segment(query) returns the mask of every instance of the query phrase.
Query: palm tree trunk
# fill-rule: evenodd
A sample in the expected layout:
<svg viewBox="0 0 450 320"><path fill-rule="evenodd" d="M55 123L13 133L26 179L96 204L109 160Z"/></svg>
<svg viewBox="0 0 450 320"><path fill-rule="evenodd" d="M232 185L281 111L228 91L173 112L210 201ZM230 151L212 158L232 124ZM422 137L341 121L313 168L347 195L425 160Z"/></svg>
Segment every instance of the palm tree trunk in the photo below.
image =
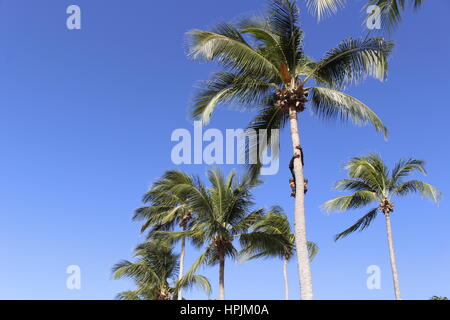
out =
<svg viewBox="0 0 450 320"><path fill-rule="evenodd" d="M392 231L390 214L388 212L386 215L385 213L386 222L386 226L388 241L390 256L390 260L392 271L395 294L396 301L397 300L401 300L402 298L401 297L399 283L397 267L396 262L395 253L393 244Z"/></svg>
<svg viewBox="0 0 450 320"><path fill-rule="evenodd" d="M284 278L285 294L285 300L289 300L289 294L288 279L287 268L287 264L288 262L286 258L284 258L283 261L283 274Z"/></svg>
<svg viewBox="0 0 450 320"><path fill-rule="evenodd" d="M221 300L225 300L225 292L224 275L225 269L224 271L225 265L225 260L224 253L222 252L220 252L220 258L219 256L220 261L219 272L219 299Z"/></svg>
<svg viewBox="0 0 450 320"><path fill-rule="evenodd" d="M180 264L179 269L179 280L181 280L183 276L184 268L185 250L185 238L183 238L181 244ZM181 286L178 292L178 300L182 300L182 289ZM185 228L182 229L185 230Z"/></svg>
<svg viewBox="0 0 450 320"><path fill-rule="evenodd" d="M294 228L296 251L297 255L298 269L301 291L301 300L313 300L312 278L310 268L310 263L308 255L306 231L306 225L304 205L304 187L303 166L300 158L296 158L294 162L294 171L296 182L296 193L294 219ZM290 125L290 130L293 148L295 154L300 154L300 150L295 147L301 146L298 125L297 112L292 106L289 111Z"/></svg>

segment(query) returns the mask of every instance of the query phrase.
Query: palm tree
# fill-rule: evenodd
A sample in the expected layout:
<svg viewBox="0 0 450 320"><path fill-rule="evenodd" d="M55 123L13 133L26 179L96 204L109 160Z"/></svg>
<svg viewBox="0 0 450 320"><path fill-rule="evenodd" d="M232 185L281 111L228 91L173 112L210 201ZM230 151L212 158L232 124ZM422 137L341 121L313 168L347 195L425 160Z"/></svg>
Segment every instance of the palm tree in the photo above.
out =
<svg viewBox="0 0 450 320"><path fill-rule="evenodd" d="M407 0L409 1L401 0L367 0L365 7L368 7L372 5L377 5L380 9L380 16L382 25L386 27L388 31L393 30L400 22L402 17L402 13L406 8L406 4L409 3L415 10L420 8L424 1L425 0ZM346 2L345 0L307 0L307 4L310 10L316 15L319 21L324 16L330 15L336 13L339 8L344 6Z"/></svg>
<svg viewBox="0 0 450 320"><path fill-rule="evenodd" d="M179 256L173 252L172 243L161 239L150 239L150 240L138 246L135 251L136 262L131 262L126 260L122 260L113 267L113 278L118 279L126 277L134 280L137 287L136 290L123 292L117 295L117 298L121 300L173 300L178 295L180 283L176 281L179 265ZM192 275L182 283L184 287L189 287L194 285L199 286L209 295L211 288L209 282L204 276L196 275ZM173 283L172 287L170 284L171 280Z"/></svg>
<svg viewBox="0 0 450 320"><path fill-rule="evenodd" d="M289 121L294 158L293 169L295 176L295 230L298 268L302 299L313 299L312 281L308 256L304 207L304 196L303 157L299 135L298 114L305 110L308 95L311 99L311 112L316 116L327 119L337 117L343 120L349 119L358 124L372 123L377 130L386 133L386 129L381 121L371 109L357 99L342 92L346 85L360 81L368 75L384 80L387 73L387 57L393 45L379 37L362 40L349 39L340 43L337 48L330 50L323 59L315 62L306 56L303 49L303 32L299 25L299 11L294 2L286 0L270 0L269 11L265 16L242 19L235 24L221 23L210 31L193 30L188 33L189 41L189 54L191 58L218 62L224 70L214 74L211 79L203 83L195 98L193 117L201 119L204 124L209 122L211 115L218 105L226 103L234 103L240 106L250 106L258 112L248 126L257 132L256 140L249 152L257 151L260 156L265 147L271 147L272 130L282 129ZM260 129L267 129L268 144L259 137ZM256 174L261 166L261 160L250 171ZM314 85L307 87L308 81L314 81Z"/></svg>
<svg viewBox="0 0 450 320"><path fill-rule="evenodd" d="M342 180L337 182L335 188L339 190L348 190L354 192L352 195L337 197L325 203L324 207L326 211L344 211L350 209L355 209L363 207L372 203L378 204L352 226L339 234L335 238L336 241L354 232L366 229L376 217L379 212L383 213L385 217L391 265L396 299L400 300L401 298L396 261L392 237L391 216L394 211L394 207L393 198L405 196L411 193L419 193L437 203L441 195L440 191L431 185L427 183L417 180L404 181L405 178L416 171L426 174L423 161L414 159L404 159L399 161L391 172L386 166L378 154L370 154L366 156L353 158L347 163L345 167L350 178Z"/></svg>
<svg viewBox="0 0 450 320"><path fill-rule="evenodd" d="M133 219L145 222L140 231L144 232L150 228L149 237L159 230L173 230L177 225L183 230L189 230L194 222L192 209L188 205L186 195L181 192L178 187L184 184L193 184L193 178L182 171L174 170L169 170L160 179L155 182L149 192L144 195L143 202L151 205L143 207L136 210ZM181 238L181 253L178 279L181 280L184 272L184 265L186 245L185 238ZM182 288L180 288L178 294L178 299L182 301Z"/></svg>
<svg viewBox="0 0 450 320"><path fill-rule="evenodd" d="M251 211L253 204L251 190L260 183L245 175L241 181L236 181L234 171L226 179L218 169L210 169L207 174L211 187L207 188L198 180L196 184L180 186L184 192L189 193L189 203L191 207L197 214L196 221L191 230L177 232L169 231L160 231L156 234L164 235L170 239L177 239L188 237L195 239L197 243L204 243L206 247L204 251L194 263L181 281L184 285L184 278L189 279L201 265L214 265L219 264L219 300L225 300L225 264L226 258L236 259L238 252L233 243L235 238L246 232L251 225L265 212L261 209Z"/></svg>
<svg viewBox="0 0 450 320"><path fill-rule="evenodd" d="M295 245L295 237L291 230L289 221L282 208L278 206L274 206L267 214L258 219L252 227L250 232L241 236L240 241L242 248L240 255L246 260L261 258L279 258L283 260L283 276L285 292L285 299L289 301L289 290L288 283L287 264L294 255ZM310 261L314 258L318 251L317 245L312 242L308 242L308 249Z"/></svg>
<svg viewBox="0 0 450 320"><path fill-rule="evenodd" d="M448 301L449 299L447 297L439 296L434 296L429 300L440 301Z"/></svg>

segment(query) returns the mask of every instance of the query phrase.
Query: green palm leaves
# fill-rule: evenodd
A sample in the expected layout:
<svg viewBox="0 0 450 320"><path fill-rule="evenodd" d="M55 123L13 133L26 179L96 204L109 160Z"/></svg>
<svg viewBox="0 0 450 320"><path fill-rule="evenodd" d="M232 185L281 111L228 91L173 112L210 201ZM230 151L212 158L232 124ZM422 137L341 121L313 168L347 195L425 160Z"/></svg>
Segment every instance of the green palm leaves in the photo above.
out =
<svg viewBox="0 0 450 320"><path fill-rule="evenodd" d="M135 212L133 219L139 221L145 221L141 231L143 232L152 226L151 235L158 230L173 230L177 224L188 229L192 221L192 211L187 204L187 193L183 191L183 187L193 185L193 178L181 171L171 170L165 173L162 177L154 183L150 191L145 194L142 201L151 205L139 208Z"/></svg>
<svg viewBox="0 0 450 320"><path fill-rule="evenodd" d="M411 5L415 9L420 8L424 1L422 0L367 0L365 7L376 5L380 10L382 25L386 27L390 31L396 27L401 21L402 12L406 9L407 4ZM307 0L307 5L311 12L317 16L318 20L320 20L329 15L336 13L338 9L344 7L346 0Z"/></svg>
<svg viewBox="0 0 450 320"><path fill-rule="evenodd" d="M117 298L123 300L171 300L176 297L177 289L180 285L176 280L178 269L178 255L173 252L171 243L160 239L153 239L138 246L135 250L135 254L136 262L131 262L126 260L122 260L113 267L113 275L115 279L128 278L133 279L137 287L134 291L128 291L120 293ZM196 285L203 288L208 295L211 289L208 281L204 276L194 275L185 281L183 285L185 287Z"/></svg>
<svg viewBox="0 0 450 320"><path fill-rule="evenodd" d="M426 174L423 161L414 159L404 159L399 161L394 167L391 172L377 154L371 154L366 156L353 158L347 163L345 167L350 178L338 181L335 186L337 190L349 191L353 192L351 195L338 197L328 201L323 206L326 211L345 211L351 209L358 209L372 204L377 206L369 211L369 212L348 229L336 236L336 240L348 235L356 231L361 231L368 227L382 207L384 199L391 202L393 198L407 195L411 193L418 193L434 202L438 202L441 195L440 191L430 184L417 180L412 180L406 181L404 179L415 172Z"/></svg>
<svg viewBox="0 0 450 320"><path fill-rule="evenodd" d="M423 161L410 158L401 160L394 166L393 171L389 170L379 155L371 154L365 156L352 158L345 166L350 178L336 182L336 190L352 191L351 195L338 197L328 201L323 205L326 211L345 211L351 209L357 209L370 205L376 205L370 211L361 218L352 226L335 236L336 241L357 231L361 231L369 227L380 212L384 215L386 223L386 231L387 235L394 287L395 296L397 300L401 300L401 295L395 254L393 242L391 219L391 215L394 211L394 207L393 198L406 195L410 193L419 193L437 203L441 195L440 191L431 185L427 183L417 180L413 180L405 181L406 178L416 172L426 174Z"/></svg>
<svg viewBox="0 0 450 320"><path fill-rule="evenodd" d="M333 88L345 88L346 84L358 83L367 76L371 76L381 81L386 79L388 67L387 58L392 49L393 44L380 38L371 38L366 40L354 39L350 38L341 42L337 47L327 52L325 56L317 65L313 73L312 73L305 78L315 77L316 82L322 83Z"/></svg>
<svg viewBox="0 0 450 320"><path fill-rule="evenodd" d="M143 199L148 205L136 210L134 218L143 222L142 232L148 231L148 240L136 249L136 262L122 261L114 267L114 278L128 277L134 279L137 286L137 290L120 293L119 299L169 299L180 298L182 288L195 286L200 287L209 294L211 289L207 279L195 273L203 265L219 265L219 280L220 298L224 299L224 268L226 260L241 257L279 256L287 261L291 258L295 246L288 219L280 207L274 207L267 211L261 208L254 209L252 190L261 183L248 175L238 178L233 171L227 177L217 169L209 169L207 173L207 185L197 176L191 176L181 171L175 170L168 171L154 183ZM189 240L202 251L186 273L182 272L184 260L174 253L172 245L180 240L183 244L181 257L183 257L185 240ZM317 246L313 243L308 243L308 249L311 260L317 252ZM240 242L241 248L235 247Z"/></svg>
<svg viewBox="0 0 450 320"><path fill-rule="evenodd" d="M185 238L191 238L204 245L204 250L193 264L181 281L181 283L193 275L200 266L220 264L219 277L220 298L224 300L224 264L226 258L236 259L238 252L233 243L235 238L239 237L241 233L245 233L263 213L263 209L252 210L253 203L251 191L259 183L244 176L239 182L234 172L226 177L218 170L210 169L207 174L210 187L205 187L198 178L196 183L180 187L188 194L190 207L196 214L196 220L191 230L176 232L159 232L159 234L173 240Z"/></svg>
<svg viewBox="0 0 450 320"><path fill-rule="evenodd" d="M240 242L242 249L240 253L244 259L251 259L273 257L289 260L292 258L295 247L294 240L295 236L292 232L288 218L281 207L275 206L270 209L267 214L260 217L251 227L251 232L241 235ZM318 246L312 242L308 242L308 252L311 260L314 258L318 251Z"/></svg>
<svg viewBox="0 0 450 320"><path fill-rule="evenodd" d="M312 113L323 119L337 118L343 121L350 119L356 124L361 125L372 123L376 130L384 133L384 136L387 137L387 129L377 115L367 106L356 98L336 90L326 88L312 87L310 88L311 96Z"/></svg>
<svg viewBox="0 0 450 320"><path fill-rule="evenodd" d="M192 114L194 118L202 120L204 124L208 123L214 111L219 105L232 104L256 110L257 114L248 127L264 129L282 128L288 115L274 107L276 92L285 87L289 87L298 82L304 84L310 81L323 86L309 88L314 97L311 110L325 119L338 114L343 121L349 119L358 124L373 124L377 130L386 133L386 129L379 118L368 107L358 100L339 91L351 84L358 83L369 75L383 81L386 77L388 64L387 59L393 44L380 38L361 40L351 38L341 42L337 48L329 50L321 60L315 62L306 57L303 48L303 32L300 28L298 10L293 1L271 0L267 15L242 19L234 24L221 24L209 31L193 30L188 33L189 57L218 62L224 70L212 75L211 79L202 82L194 100Z"/></svg>

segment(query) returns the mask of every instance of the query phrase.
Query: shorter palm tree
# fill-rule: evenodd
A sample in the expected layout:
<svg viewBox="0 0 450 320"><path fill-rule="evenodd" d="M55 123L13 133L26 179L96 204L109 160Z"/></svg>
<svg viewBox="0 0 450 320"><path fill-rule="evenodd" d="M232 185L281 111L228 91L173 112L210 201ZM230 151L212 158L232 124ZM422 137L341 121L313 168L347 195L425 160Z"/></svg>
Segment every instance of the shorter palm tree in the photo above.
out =
<svg viewBox="0 0 450 320"><path fill-rule="evenodd" d="M198 179L195 184L179 186L183 191L189 193L189 205L197 215L196 220L191 230L177 232L171 231L160 231L156 233L173 240L189 237L199 244L203 242L205 249L180 282L183 283L189 279L201 265L219 265L219 300L225 300L225 264L226 258L236 259L238 252L234 245L234 240L247 231L264 212L264 209L252 210L253 204L251 190L260 183L248 175L240 181L236 180L234 171L228 177L224 177L218 169L209 169L208 174L208 179L211 185L208 189Z"/></svg>
<svg viewBox="0 0 450 320"><path fill-rule="evenodd" d="M416 171L426 174L424 166L424 161L413 159L404 159L399 161L391 172L386 166L379 155L374 154L370 154L366 156L353 158L347 163L345 167L350 178L338 181L335 188L339 190L346 190L354 192L352 195L337 197L325 203L323 208L327 211L341 211L360 208L373 203L378 204L352 226L336 236L335 240L342 238L354 232L366 229L381 211L385 217L391 265L396 299L401 300L399 282L392 236L391 215L394 211L394 207L393 198L405 196L411 193L419 193L437 203L441 195L440 191L431 185L427 183L417 180L404 181L405 178Z"/></svg>
<svg viewBox="0 0 450 320"><path fill-rule="evenodd" d="M116 295L119 300L172 300L177 298L178 291L181 285L177 278L179 266L179 256L173 252L172 243L166 240L153 238L137 247L135 251L136 262L131 262L126 260L122 260L113 267L113 276L115 279L128 278L133 279L137 287L135 290L126 291ZM211 288L208 280L204 276L196 275L192 275L185 279L182 285L184 287L199 286L208 294L210 294Z"/></svg>
<svg viewBox="0 0 450 320"><path fill-rule="evenodd" d="M154 183L149 191L143 196L143 202L148 205L137 209L132 220L145 221L140 232L144 232L150 229L149 238L157 231L164 230L173 230L178 226L183 231L191 229L195 220L194 214L188 203L187 194L182 191L179 187L183 185L190 185L194 184L194 178L179 170L170 170L165 172L163 176ZM181 252L178 278L180 281L184 273L184 265L186 246L186 240L184 237L181 241ZM182 288L180 288L178 294L178 300L182 300Z"/></svg>
<svg viewBox="0 0 450 320"><path fill-rule="evenodd" d="M278 206L274 206L269 210L267 214L260 217L251 228L251 231L240 236L240 243L243 248L240 253L242 260L247 260L259 258L279 258L283 260L283 273L285 293L285 299L289 301L289 292L287 268L288 263L294 255L295 245L295 235L292 233L290 224L287 217L282 208ZM310 260L314 258L318 251L318 246L312 242L307 243Z"/></svg>

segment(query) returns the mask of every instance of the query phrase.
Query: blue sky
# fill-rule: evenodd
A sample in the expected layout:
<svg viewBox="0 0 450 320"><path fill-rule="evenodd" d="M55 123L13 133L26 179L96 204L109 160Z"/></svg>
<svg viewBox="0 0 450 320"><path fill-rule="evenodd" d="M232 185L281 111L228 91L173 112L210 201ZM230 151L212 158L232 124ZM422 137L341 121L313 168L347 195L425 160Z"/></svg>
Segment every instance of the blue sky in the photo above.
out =
<svg viewBox="0 0 450 320"><path fill-rule="evenodd" d="M183 42L184 33L191 28L207 28L215 23L263 9L262 1L252 0L131 1L43 0L38 1L4 0L0 2L0 188L0 299L112 299L117 292L133 287L129 281L112 281L110 269L118 260L131 258L132 250L143 238L139 233L139 224L131 222L132 211L139 206L141 197L155 179L167 169L175 168L170 159L172 130L179 128L192 129L188 109L195 82L207 78L214 66L186 60ZM370 79L349 91L374 109L391 131L387 142L371 128L320 122L305 113L301 115L300 124L306 159L305 172L310 181L310 192L307 197L308 238L318 243L320 251L312 266L315 296L319 299L392 299L393 293L384 223L380 218L366 231L335 243L331 238L360 217L362 211L327 215L321 211L320 204L339 193L332 190L333 182L345 176L342 165L350 157L372 151L379 152L388 164L409 156L427 160L429 176L423 179L439 187L445 196L439 207L417 196L399 200L392 221L402 293L405 299L426 299L434 295L450 295L450 243L448 233L450 214L446 195L450 193L448 164L450 153L447 149L450 90L448 76L450 72L448 25L450 5L446 0L427 1L420 12L406 14L400 28L391 37L397 42L390 61L389 81L383 83ZM226 295L228 299L283 299L282 264L277 259L239 264L229 261L226 268ZM344 38L364 35L362 1L354 1L338 14L318 24L306 11L300 0L306 53L317 59ZM290 139L285 132L282 136L281 169L279 175L267 177L266 182L255 194L259 206L282 205L292 219L293 202L289 195L287 164L291 155ZM216 114L210 126L219 129L244 127L252 115L223 109ZM72 4L80 5L82 12L82 30L66 29L66 8ZM377 264L382 270L382 290L368 290L366 268ZM81 290L68 290L66 268L70 265L81 266ZM295 261L289 264L291 298L299 297ZM201 273L209 277L214 287L213 297L217 296L218 268L203 268ZM182 166L182 170L203 175L207 166ZM189 247L186 264L192 263L198 252ZM193 290L186 298L206 298L202 293Z"/></svg>

